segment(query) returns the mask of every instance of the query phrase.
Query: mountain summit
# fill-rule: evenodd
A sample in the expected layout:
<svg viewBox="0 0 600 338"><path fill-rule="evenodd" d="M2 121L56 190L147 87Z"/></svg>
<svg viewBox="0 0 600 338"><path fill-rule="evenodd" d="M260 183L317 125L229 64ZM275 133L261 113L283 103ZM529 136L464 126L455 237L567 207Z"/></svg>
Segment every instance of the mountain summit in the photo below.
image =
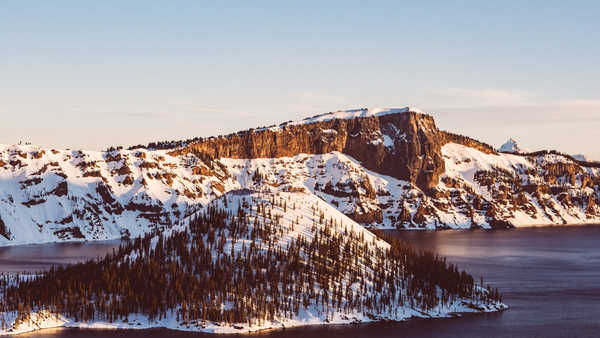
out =
<svg viewBox="0 0 600 338"><path fill-rule="evenodd" d="M438 129L432 116L411 108L395 109L356 109L316 115L303 120L242 131L228 135L179 141L158 142L126 149L113 148L100 152L80 150L60 150L27 145L0 145L0 245L9 245L74 240L99 240L141 236L150 232L167 230L195 210L209 206L211 202L240 189L271 193L284 192L303 192L315 196L359 224L370 227L411 229L486 228L547 224L600 223L600 164L577 161L570 156L554 152L527 153L512 139L498 151L486 144L471 138Z"/></svg>
<svg viewBox="0 0 600 338"><path fill-rule="evenodd" d="M299 121L284 123L280 125L290 125L305 124L321 122L332 120L372 117L396 114L408 113L409 112L421 114L426 114L425 112L415 107L408 106L403 108L383 108L379 107L375 108L362 108L358 109L342 110L316 115L312 117L309 117Z"/></svg>
<svg viewBox="0 0 600 338"><path fill-rule="evenodd" d="M530 150L520 147L516 140L512 139L514 138L509 138L509 140L502 145L498 150L499 152L510 153L526 153Z"/></svg>

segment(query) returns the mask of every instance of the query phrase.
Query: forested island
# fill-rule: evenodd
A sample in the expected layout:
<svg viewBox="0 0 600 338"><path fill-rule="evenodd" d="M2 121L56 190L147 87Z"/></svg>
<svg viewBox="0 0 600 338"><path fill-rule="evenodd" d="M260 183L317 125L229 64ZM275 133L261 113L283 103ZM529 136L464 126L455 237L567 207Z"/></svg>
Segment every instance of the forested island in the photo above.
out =
<svg viewBox="0 0 600 338"><path fill-rule="evenodd" d="M150 327L162 326L177 329L211 332L244 332L281 327L322 323L347 323L382 320L401 320L413 317L445 317L457 312L499 311L506 308L497 289L475 283L472 276L432 253L417 251L406 243L380 232L376 236L312 195L301 193L263 193L243 191L226 195L187 217L186 221L169 231L150 234L130 240L113 253L103 258L65 267L58 267L34 275L2 276L0 283L2 295L0 301L2 333L15 333L53 326Z"/></svg>

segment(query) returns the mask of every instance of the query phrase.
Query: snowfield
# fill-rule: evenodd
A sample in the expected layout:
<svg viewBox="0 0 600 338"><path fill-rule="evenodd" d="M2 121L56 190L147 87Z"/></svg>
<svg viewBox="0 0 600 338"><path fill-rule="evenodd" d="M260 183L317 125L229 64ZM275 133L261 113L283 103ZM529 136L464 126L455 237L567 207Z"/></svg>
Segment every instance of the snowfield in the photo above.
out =
<svg viewBox="0 0 600 338"><path fill-rule="evenodd" d="M441 147L446 169L434 193L424 191L409 182L368 170L351 156L337 152L322 154L300 154L290 157L248 159L221 159L207 161L190 154L183 156L170 156L166 151L134 150L115 150L108 152L78 151L47 149L34 146L0 146L0 246L63 241L107 240L123 237L137 237L157 229L168 229L194 208L206 205L229 191L244 188L277 191L302 191L312 193L340 211L365 226L386 229L449 229L492 228L492 219L499 219L516 226L600 223L598 180L600 169L595 167L582 167L563 156L551 154L532 157L506 153L488 154L463 145L449 143ZM376 141L393 148L393 142L384 137Z"/></svg>
<svg viewBox="0 0 600 338"><path fill-rule="evenodd" d="M394 114L400 114L408 112L425 113L416 107L405 107L403 108L367 108L344 110L320 114L297 121L291 121L280 124L278 127L270 127L256 130L259 131L267 129L273 131L281 130L281 127L285 126L289 126L315 123L339 119L349 119L382 116Z"/></svg>
<svg viewBox="0 0 600 338"><path fill-rule="evenodd" d="M545 185L547 183L543 175L538 175L546 165L557 165L573 166L577 165L565 157L552 154L544 155L534 158L504 153L494 154L486 154L472 148L457 144L449 143L442 148L446 164L446 176L461 181L478 195L489 202L497 200L496 191L493 186L484 186L475 179L476 172L499 172L510 175L512 179L524 185L531 184ZM560 200L561 195L555 195L548 191L540 192L523 192L525 202L530 206L529 210L518 209L514 211L510 204L498 203L498 208L514 226L527 226L561 224L595 224L600 223L600 216L597 210L597 206L591 205L594 214L586 213L586 208L575 205L568 205ZM598 177L600 173L600 168L585 168L575 176L573 182L568 182L568 177L562 177L563 181L557 180L557 185L579 188L583 185L583 177L587 176ZM591 188L583 188L578 194L590 196L599 195ZM439 187L444 187L442 182Z"/></svg>

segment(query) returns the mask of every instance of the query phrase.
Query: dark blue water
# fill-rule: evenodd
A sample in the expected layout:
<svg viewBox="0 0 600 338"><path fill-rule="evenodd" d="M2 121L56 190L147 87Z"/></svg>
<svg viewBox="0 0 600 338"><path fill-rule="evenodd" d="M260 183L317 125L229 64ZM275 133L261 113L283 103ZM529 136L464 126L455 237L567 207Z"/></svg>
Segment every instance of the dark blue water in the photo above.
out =
<svg viewBox="0 0 600 338"><path fill-rule="evenodd" d="M470 272L478 279L480 275L503 292L505 302L511 306L510 310L497 314L471 315L456 319L426 320L414 320L402 323L385 323L337 326L297 328L263 333L256 336L289 338L304 337L366 337L487 337L600 337L600 226L556 227L493 231L394 232L418 247L434 250ZM172 337L207 336L166 330L119 331L68 329L60 329L30 334L37 337ZM0 249L0 263L4 257Z"/></svg>
<svg viewBox="0 0 600 338"><path fill-rule="evenodd" d="M33 272L47 269L52 265L63 265L80 262L94 258L102 257L118 247L121 241L116 240L112 241L101 241L61 243L53 243L43 244L0 247L0 273Z"/></svg>

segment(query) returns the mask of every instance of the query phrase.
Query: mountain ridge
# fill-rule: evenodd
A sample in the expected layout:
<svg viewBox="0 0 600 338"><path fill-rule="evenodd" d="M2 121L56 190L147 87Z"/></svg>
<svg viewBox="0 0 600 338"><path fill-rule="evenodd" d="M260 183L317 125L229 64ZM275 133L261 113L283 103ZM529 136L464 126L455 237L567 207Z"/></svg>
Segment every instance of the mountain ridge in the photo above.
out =
<svg viewBox="0 0 600 338"><path fill-rule="evenodd" d="M257 190L305 191L314 194L365 226L408 229L482 228L546 224L594 223L600 220L599 166L555 152L512 154L499 153L489 145L465 136L439 130L431 116L410 108L401 108L396 110L364 109L345 111L352 118L334 119L336 113L321 114L301 121L312 122L282 124L276 129L268 128L252 129L224 136L180 142L181 146L150 150L145 147L135 147L129 150L113 148L102 152L47 149L29 145L0 145L0 245L6 245L68 240L108 239L124 236L137 237L152 230L168 228L195 207L202 206L231 190L249 188Z"/></svg>

